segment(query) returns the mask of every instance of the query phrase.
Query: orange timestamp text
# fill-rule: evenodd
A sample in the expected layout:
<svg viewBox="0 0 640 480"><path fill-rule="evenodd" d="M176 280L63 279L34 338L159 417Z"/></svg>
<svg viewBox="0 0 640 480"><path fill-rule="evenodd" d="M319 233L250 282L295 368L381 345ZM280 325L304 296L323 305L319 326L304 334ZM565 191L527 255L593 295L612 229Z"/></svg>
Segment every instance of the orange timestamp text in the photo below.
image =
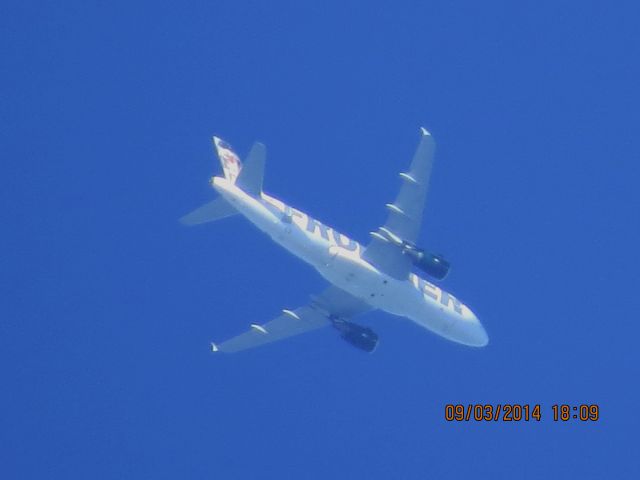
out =
<svg viewBox="0 0 640 480"><path fill-rule="evenodd" d="M543 407L539 404L445 404L445 420L449 422L467 422L471 421L480 422L518 422L523 421L528 422L532 421L537 422L541 421L543 417ZM563 404L554 404L551 408L551 418L555 421L567 422L571 420L587 422L599 421L600 411L598 404L581 404L577 405Z"/></svg>

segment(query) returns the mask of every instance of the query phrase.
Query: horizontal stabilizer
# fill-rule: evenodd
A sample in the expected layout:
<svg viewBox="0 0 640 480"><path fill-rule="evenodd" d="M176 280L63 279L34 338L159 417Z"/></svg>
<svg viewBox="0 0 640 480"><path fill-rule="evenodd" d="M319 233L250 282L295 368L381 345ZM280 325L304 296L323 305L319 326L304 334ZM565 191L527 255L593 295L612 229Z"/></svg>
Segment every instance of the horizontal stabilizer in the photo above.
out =
<svg viewBox="0 0 640 480"><path fill-rule="evenodd" d="M251 196L259 197L262 192L266 155L266 149L263 144L256 142L246 158L243 166L236 181L236 185Z"/></svg>
<svg viewBox="0 0 640 480"><path fill-rule="evenodd" d="M237 214L237 210L222 197L219 197L214 200L205 204L184 216L180 218L180 222L185 225L190 226L206 223L225 218Z"/></svg>

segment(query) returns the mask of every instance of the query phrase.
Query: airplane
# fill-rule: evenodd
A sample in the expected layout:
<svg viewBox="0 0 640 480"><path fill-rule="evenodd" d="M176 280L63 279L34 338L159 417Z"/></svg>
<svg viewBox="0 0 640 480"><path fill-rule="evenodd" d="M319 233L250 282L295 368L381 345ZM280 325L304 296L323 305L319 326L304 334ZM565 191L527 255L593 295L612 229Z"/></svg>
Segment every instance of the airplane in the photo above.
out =
<svg viewBox="0 0 640 480"><path fill-rule="evenodd" d="M241 214L285 249L314 267L331 284L322 293L311 296L310 304L294 309L285 309L274 319L264 324L252 323L247 331L221 343L210 343L212 352L237 352L332 325L348 343L366 352L373 352L378 343L378 336L372 329L352 322L353 317L374 310L381 310L410 320L422 327L449 340L468 346L481 347L488 345L488 335L475 314L455 296L413 272L416 268L436 280L444 280L451 266L442 256L430 253L416 245L422 221L423 211L432 169L435 145L432 135L426 129L420 128L420 141L408 171L399 174L402 184L395 201L385 205L388 212L385 225L370 233L371 239L365 246L302 212L263 192L266 149L264 145L256 142L243 163L227 142L216 136L212 139L225 176L213 176L209 183L221 195L181 218L183 225L193 226Z"/></svg>

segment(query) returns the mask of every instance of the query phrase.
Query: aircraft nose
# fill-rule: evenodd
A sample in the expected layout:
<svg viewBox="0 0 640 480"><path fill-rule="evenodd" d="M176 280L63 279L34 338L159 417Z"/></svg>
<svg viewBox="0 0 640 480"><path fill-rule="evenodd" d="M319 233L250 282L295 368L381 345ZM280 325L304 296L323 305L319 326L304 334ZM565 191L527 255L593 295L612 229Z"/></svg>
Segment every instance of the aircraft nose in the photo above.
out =
<svg viewBox="0 0 640 480"><path fill-rule="evenodd" d="M469 311L463 320L459 321L456 330L458 341L470 346L483 347L489 343L489 338L487 333L482 324L473 312Z"/></svg>
<svg viewBox="0 0 640 480"><path fill-rule="evenodd" d="M489 342L489 338L487 333L484 327L476 317L476 323L474 327L474 331L473 336L474 342L473 346L482 347L486 346Z"/></svg>

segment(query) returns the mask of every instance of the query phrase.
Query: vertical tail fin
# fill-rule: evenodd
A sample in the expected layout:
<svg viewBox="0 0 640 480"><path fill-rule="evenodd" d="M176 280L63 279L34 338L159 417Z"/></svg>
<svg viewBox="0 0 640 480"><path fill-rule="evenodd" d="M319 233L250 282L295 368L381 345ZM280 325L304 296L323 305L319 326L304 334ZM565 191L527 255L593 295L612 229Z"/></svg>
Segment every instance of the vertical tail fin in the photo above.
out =
<svg viewBox="0 0 640 480"><path fill-rule="evenodd" d="M223 168L224 174L227 179L252 196L259 197L262 191L266 154L266 149L263 144L256 142L249 153L243 166L237 154L233 151L231 146L223 140L217 137L213 137L213 141Z"/></svg>
<svg viewBox="0 0 640 480"><path fill-rule="evenodd" d="M242 168L242 163L237 155L229 144L220 138L214 136L213 141L224 172L225 178L234 184Z"/></svg>

